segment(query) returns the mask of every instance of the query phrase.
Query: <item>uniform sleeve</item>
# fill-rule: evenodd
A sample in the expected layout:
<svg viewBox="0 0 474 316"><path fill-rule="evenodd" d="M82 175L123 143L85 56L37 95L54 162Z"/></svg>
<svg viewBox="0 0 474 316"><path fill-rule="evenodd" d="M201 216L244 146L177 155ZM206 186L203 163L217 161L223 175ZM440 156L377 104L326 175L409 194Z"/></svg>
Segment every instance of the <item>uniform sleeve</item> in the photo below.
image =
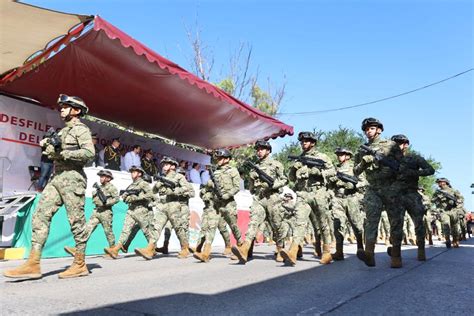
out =
<svg viewBox="0 0 474 316"><path fill-rule="evenodd" d="M231 174L232 180L232 186L229 191L229 193L232 197L240 191L240 179L241 181L240 175L237 169L236 168L232 168Z"/></svg>
<svg viewBox="0 0 474 316"><path fill-rule="evenodd" d="M457 190L454 190L454 196L455 196L457 200L457 204L458 206L462 206L464 203L464 198L461 193Z"/></svg>
<svg viewBox="0 0 474 316"><path fill-rule="evenodd" d="M280 162L276 161L275 164L275 177L273 187L273 189L279 189L285 186L287 183L288 182L286 177L284 173L284 169L282 164Z"/></svg>
<svg viewBox="0 0 474 316"><path fill-rule="evenodd" d="M112 206L116 204L119 200L119 197L117 188L112 184L111 183L108 187L107 202L107 206Z"/></svg>
<svg viewBox="0 0 474 316"><path fill-rule="evenodd" d="M420 176L429 176L434 174L435 173L435 169L422 157L420 155L418 158L418 163L419 167L418 174Z"/></svg>
<svg viewBox="0 0 474 316"><path fill-rule="evenodd" d="M144 181L143 180L139 187L141 190L139 194L136 199L136 201L152 201L153 199L153 193L151 187Z"/></svg>
<svg viewBox="0 0 474 316"><path fill-rule="evenodd" d="M190 198L194 197L195 195L194 188L191 183L188 182L184 176L182 176L178 178L178 183L179 187L175 190L176 194L177 195L184 196Z"/></svg>
<svg viewBox="0 0 474 316"><path fill-rule="evenodd" d="M82 125L74 126L74 131L77 142L79 149L70 150L66 148L62 152L63 157L66 161L69 160L81 162L86 163L91 160L95 158L95 150L94 146L92 142L92 137L90 131L86 126Z"/></svg>

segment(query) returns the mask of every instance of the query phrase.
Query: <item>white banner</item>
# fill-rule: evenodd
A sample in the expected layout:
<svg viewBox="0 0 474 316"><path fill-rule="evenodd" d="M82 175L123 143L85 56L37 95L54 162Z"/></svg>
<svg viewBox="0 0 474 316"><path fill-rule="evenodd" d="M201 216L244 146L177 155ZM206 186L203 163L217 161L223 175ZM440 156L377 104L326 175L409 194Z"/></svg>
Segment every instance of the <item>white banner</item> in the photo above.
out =
<svg viewBox="0 0 474 316"><path fill-rule="evenodd" d="M3 180L0 184L0 193L3 185L3 193L27 191L31 184L28 166L40 166L41 149L39 143L43 136L50 127L59 128L64 126L59 116L59 112L6 96L0 94L0 177L3 168ZM101 150L106 145L111 143L112 138L120 136L121 144L129 151L134 144L141 145L143 149L152 149L157 155L165 155L192 162L196 162L205 165L210 164L210 156L163 143L158 140L149 139L111 127L94 122L84 121L90 128L93 133L97 133Z"/></svg>

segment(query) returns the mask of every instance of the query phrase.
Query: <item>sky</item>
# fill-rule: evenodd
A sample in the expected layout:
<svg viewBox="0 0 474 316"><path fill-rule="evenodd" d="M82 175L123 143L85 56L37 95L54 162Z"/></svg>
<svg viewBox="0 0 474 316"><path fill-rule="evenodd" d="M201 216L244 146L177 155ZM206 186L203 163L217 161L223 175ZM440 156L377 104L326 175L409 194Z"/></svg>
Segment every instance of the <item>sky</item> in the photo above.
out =
<svg viewBox="0 0 474 316"><path fill-rule="evenodd" d="M323 1L251 1L247 0L233 1L153 1L149 0L119 1L64 1L28 0L23 2L65 12L98 15L162 55L186 69L190 69L189 58L191 51L185 28L198 24L205 42L215 58L216 79L224 74L230 54L242 43L249 43L253 50L251 71L258 69L261 87L266 88L268 77L276 85L286 84L286 93L280 111L286 113L323 110L363 103L401 93L438 81L474 67L473 50L473 2L452 0ZM361 121L367 117L376 117L385 125L384 137L405 133L417 151L440 162L443 167L439 175L450 179L453 187L461 191L466 200L465 206L474 212L473 190L469 187L474 181L473 144L473 82L474 70L464 75L415 93L372 105L341 111L308 115L283 115L278 118L295 127L295 134L303 130L330 130L342 126L360 131ZM286 143L295 140L295 136L272 141L275 152Z"/></svg>

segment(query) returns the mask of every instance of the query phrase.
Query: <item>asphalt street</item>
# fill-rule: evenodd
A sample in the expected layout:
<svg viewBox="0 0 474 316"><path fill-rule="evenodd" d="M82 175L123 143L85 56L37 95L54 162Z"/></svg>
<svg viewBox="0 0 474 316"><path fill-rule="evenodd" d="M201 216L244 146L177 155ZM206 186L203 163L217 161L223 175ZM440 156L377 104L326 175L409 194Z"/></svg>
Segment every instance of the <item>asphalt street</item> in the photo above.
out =
<svg viewBox="0 0 474 316"><path fill-rule="evenodd" d="M256 246L254 259L245 265L238 264L218 254L223 249L213 249L213 259L207 264L197 262L193 257L180 261L174 253L148 261L132 255L116 260L108 260L98 256L86 258L90 276L66 280L58 279L57 274L72 262L72 258L46 259L42 260L43 279L19 282L0 276L0 302L2 315L85 314L94 315L245 315L321 315L325 314L344 315L474 315L474 238L462 243L461 248L448 250L439 242L427 249L427 262L416 261L416 246L403 246L403 269L390 269L385 245L377 244L376 268L367 267L355 257L356 245L346 245L346 260L324 266L320 265L319 260L312 255L313 247L305 247L304 260L299 261L296 267L287 267L275 262L272 255L273 246L264 245ZM23 261L2 261L0 265L1 271L18 265Z"/></svg>

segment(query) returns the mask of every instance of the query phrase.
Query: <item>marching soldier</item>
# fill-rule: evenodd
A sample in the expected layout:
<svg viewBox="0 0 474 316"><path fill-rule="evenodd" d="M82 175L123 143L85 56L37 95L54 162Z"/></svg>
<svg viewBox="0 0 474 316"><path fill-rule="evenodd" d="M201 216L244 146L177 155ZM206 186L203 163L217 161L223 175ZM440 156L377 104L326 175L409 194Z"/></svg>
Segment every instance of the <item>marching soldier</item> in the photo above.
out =
<svg viewBox="0 0 474 316"><path fill-rule="evenodd" d="M189 257L189 223L190 211L188 205L189 198L194 197L194 189L182 174L176 172L173 166L177 167L178 162L172 158L164 157L161 161L164 177L158 178L153 188L153 192L159 194L160 204L158 204L153 226L159 239L163 229L169 220L174 229L181 245L181 250L178 255L178 258L183 259ZM146 258L151 257L155 252L155 244L149 244L149 248L137 249L137 253Z"/></svg>
<svg viewBox="0 0 474 316"><path fill-rule="evenodd" d="M346 227L350 225L353 229L357 243L357 249L363 251L363 218L359 206L359 201L357 195L358 178L353 175L353 164L350 160L353 155L351 151L345 148L338 148L334 151L337 156L339 163L336 167L338 177L335 178L334 185L335 196L332 201L332 210L334 214L334 227L336 243L336 252L331 256L335 260L344 260L343 247L344 234Z"/></svg>
<svg viewBox="0 0 474 316"><path fill-rule="evenodd" d="M201 252L195 253L193 256L202 261L208 260L211 252L211 246L215 236L216 229L219 223L218 216L223 218L230 227L238 246L242 246L243 243L240 230L237 224L237 206L233 196L238 193L240 189L240 177L238 169L229 164L232 157L230 151L226 149L219 149L215 151L215 157L217 161L217 170L210 173L211 179L205 186L212 191L213 197L214 210L210 209L210 214L209 227L205 234L205 241Z"/></svg>
<svg viewBox="0 0 474 316"><path fill-rule="evenodd" d="M26 263L17 268L4 271L4 276L12 278L28 278L37 279L42 277L40 266L41 251L47 239L52 218L61 205L65 205L70 225L76 244L76 250L73 263L67 270L59 274L59 278L71 278L89 275L88 270L84 260L87 236L85 231L86 221L84 214L84 210L86 183L86 177L83 168L87 162L94 158L94 148L89 128L80 121L80 117L88 113L88 108L81 98L61 94L57 102L61 109L60 115L66 126L56 135L51 135L41 141L40 145L45 148L45 154L54 161L55 172L51 180L45 187L37 209L32 219L32 245L29 257Z"/></svg>
<svg viewBox="0 0 474 316"><path fill-rule="evenodd" d="M86 240L88 240L96 228L99 223L102 224L109 246L112 247L115 243L115 239L112 228L113 217L112 208L119 200L118 190L110 181L114 179L112 173L108 170L100 170L97 174L100 178L100 185L96 183L94 185L94 190L92 194L94 203L96 207L87 224L85 229L86 231ZM64 250L68 253L74 256L76 251L76 248L65 246Z"/></svg>
<svg viewBox="0 0 474 316"><path fill-rule="evenodd" d="M416 240L416 244L418 248L417 257L419 261L426 261L425 248L425 238L426 232L423 219L426 212L423 202L423 197L418 193L419 181L419 177L433 175L435 172L434 168L422 157L415 153L408 151L410 144L409 139L404 135L394 135L391 139L398 144L403 156L400 162L400 168L393 186L400 194L398 202L403 208L403 214L406 210L413 221L415 230ZM407 224L407 234L410 229L408 222ZM406 237L411 240L410 234Z"/></svg>
<svg viewBox="0 0 474 316"><path fill-rule="evenodd" d="M433 218L431 210L431 202L429 197L425 194L424 195L425 189L421 186L418 187L418 192L421 196L422 198L422 202L425 209L426 213L423 219L423 221L426 233L426 238L428 239L429 245L433 245L432 234L432 226L431 224L433 220Z"/></svg>
<svg viewBox="0 0 474 316"><path fill-rule="evenodd" d="M246 263L249 250L256 235L259 227L266 218L269 221L274 235L273 237L276 242L276 260L280 262L284 261L279 252L284 248L284 236L282 236L281 225L283 218L283 214L278 206L280 199L280 191L287 182L283 166L280 162L271 158L270 155L272 148L268 141L260 140L255 143L256 153L259 161L254 165L249 162L246 163L254 166L250 172L249 190L254 197L254 201L251 208L251 217L244 243L238 247L233 247L232 251L238 258L241 263Z"/></svg>
<svg viewBox="0 0 474 316"><path fill-rule="evenodd" d="M442 232L445 238L447 248L451 248L451 244L455 248L459 247L460 224L459 223L459 208L463 207L464 199L460 192L452 188L449 180L445 178L438 178L436 181L439 188L434 194L432 201L441 214L441 218ZM452 244L451 241L451 235L452 237Z"/></svg>
<svg viewBox="0 0 474 316"><path fill-rule="evenodd" d="M355 158L354 174L359 175L364 171L369 184L363 200L366 215L366 219L364 228L365 238L365 251L358 250L357 255L360 260L364 261L366 265L371 267L375 266L375 260L374 253L379 223L382 210L385 208L389 217L392 243L393 245L391 263L391 268L399 268L402 266L401 259L401 242L403 238L403 217L401 208L397 206L398 193L391 187L395 180L399 165L398 161L402 158L400 149L394 141L382 139L380 135L383 131L383 124L378 120L374 118L365 118L362 123L362 130L365 134L368 140L367 144L361 146L361 149Z"/></svg>
<svg viewBox="0 0 474 316"><path fill-rule="evenodd" d="M152 259L156 242L157 242L158 238L155 232L151 227L151 223L153 219L152 212L149 205L153 202L154 196L150 186L143 178L144 171L141 167L133 166L129 170L133 182L122 192L121 196L124 202L128 204L129 208L125 216L123 227L118 243L111 247L103 249L104 251L114 259L118 259L118 252L127 241L135 225L138 224L140 228L143 232L148 242L148 248L152 245L153 252L152 255L144 257L148 260ZM135 253L142 255L139 249L135 249Z"/></svg>
<svg viewBox="0 0 474 316"><path fill-rule="evenodd" d="M315 134L311 132L300 132L298 136L303 152L291 167L289 173L289 180L295 183L294 189L298 197L302 199L309 204L312 210L311 214L314 218L315 231L315 235L320 235L323 243L322 256L320 262L322 264L327 264L331 263L332 259L330 252L330 247L331 239L329 227L330 222L329 193L327 187L330 178L336 175L335 169L329 157L316 149L316 145L317 139ZM314 163L310 163L311 159Z"/></svg>
<svg viewBox="0 0 474 316"><path fill-rule="evenodd" d="M119 148L120 146L120 142L119 138L113 138L111 145L106 146L104 149L104 167L108 169L113 170L120 171L121 169L121 153Z"/></svg>

